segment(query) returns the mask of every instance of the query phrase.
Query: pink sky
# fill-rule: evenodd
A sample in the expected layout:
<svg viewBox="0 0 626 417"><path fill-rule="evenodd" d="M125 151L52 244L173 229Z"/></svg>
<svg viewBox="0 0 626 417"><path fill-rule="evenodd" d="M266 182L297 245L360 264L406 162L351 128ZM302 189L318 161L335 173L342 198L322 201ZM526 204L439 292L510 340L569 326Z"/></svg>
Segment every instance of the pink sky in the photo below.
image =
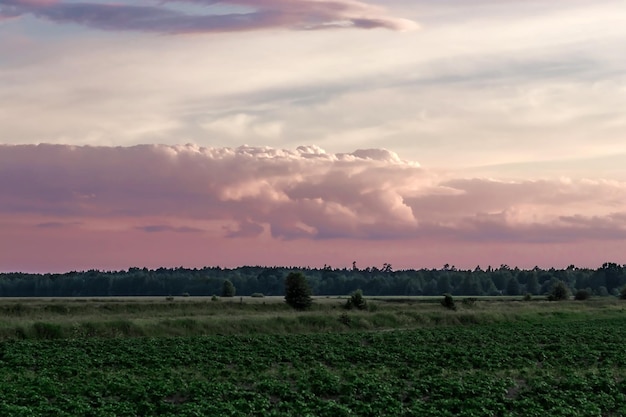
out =
<svg viewBox="0 0 626 417"><path fill-rule="evenodd" d="M0 270L64 271L70 269L124 269L130 266L281 265L350 266L352 261L364 266L392 263L396 268L439 267L446 263L462 268L506 264L523 267L544 266L596 266L607 260L619 260L626 248L626 183L606 180L541 180L503 181L481 178L455 178L455 173L435 172L383 149L358 150L343 154L330 154L315 146L286 150L265 147L205 148L194 146L143 145L132 147L90 147L62 145L0 145L0 226L4 234L0 248Z"/></svg>
<svg viewBox="0 0 626 417"><path fill-rule="evenodd" d="M364 267L391 263L395 268L500 266L541 267L598 266L607 261L626 264L626 139L626 9L622 0L493 1L489 0L82 0L0 0L0 271L62 271L96 268L268 264L350 267L353 261Z"/></svg>

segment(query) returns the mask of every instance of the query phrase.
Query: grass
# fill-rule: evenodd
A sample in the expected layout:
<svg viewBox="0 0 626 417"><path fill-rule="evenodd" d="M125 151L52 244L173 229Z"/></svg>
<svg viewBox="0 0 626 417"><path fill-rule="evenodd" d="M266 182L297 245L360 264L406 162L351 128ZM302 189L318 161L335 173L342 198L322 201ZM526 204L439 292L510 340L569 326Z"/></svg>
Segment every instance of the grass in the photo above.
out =
<svg viewBox="0 0 626 417"><path fill-rule="evenodd" d="M0 340L15 339L48 339L94 337L183 336L214 334L269 334L343 332L362 330L384 330L417 328L439 326L471 325L506 322L538 322L553 317L564 320L624 314L626 302L613 298L597 298L587 301L550 302L536 298L532 301L521 301L521 297L478 298L473 302L463 302L460 297L457 301L457 311L446 310L439 303L442 297L374 297L368 299L368 310L344 310L346 298L332 297L316 297L312 309L304 312L294 311L286 305L281 297L236 297L215 302L208 297L179 297L169 300L164 297L116 297L112 298L0 299Z"/></svg>

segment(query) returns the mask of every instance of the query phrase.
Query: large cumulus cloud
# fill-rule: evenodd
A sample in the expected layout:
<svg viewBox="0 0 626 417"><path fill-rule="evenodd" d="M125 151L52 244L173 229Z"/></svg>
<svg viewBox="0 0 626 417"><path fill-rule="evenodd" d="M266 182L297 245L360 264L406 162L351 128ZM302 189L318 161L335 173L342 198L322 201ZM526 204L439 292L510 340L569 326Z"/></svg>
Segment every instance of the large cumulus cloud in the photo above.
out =
<svg viewBox="0 0 626 417"><path fill-rule="evenodd" d="M351 153L333 154L314 146L303 146L293 150L244 146L237 148L203 148L192 145L179 146L145 145L130 147L82 147L62 145L1 145L0 150L0 220L32 218L32 227L51 228L78 228L96 224L102 229L126 227L152 234L161 232L202 233L216 232L227 238L250 238L263 234L282 239L308 239L319 240L339 238L368 240L397 239L457 240L471 242L558 242L597 239L626 239L626 183L616 181L559 179L508 181L485 178L462 178L460 174L440 173L420 167L417 163L404 160L394 153L383 149L358 150Z"/></svg>

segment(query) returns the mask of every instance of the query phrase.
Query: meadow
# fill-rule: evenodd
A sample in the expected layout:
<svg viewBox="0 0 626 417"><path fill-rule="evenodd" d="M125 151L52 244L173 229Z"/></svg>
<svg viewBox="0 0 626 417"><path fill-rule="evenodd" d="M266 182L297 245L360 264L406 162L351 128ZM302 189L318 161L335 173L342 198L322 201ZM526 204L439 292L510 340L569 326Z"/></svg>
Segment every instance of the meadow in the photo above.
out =
<svg viewBox="0 0 626 417"><path fill-rule="evenodd" d="M129 298L1 299L0 309L0 415L7 416L138 416L143 415L202 416L206 415L263 416L626 416L626 302L613 298L556 302L507 298L475 298L457 301L457 311L442 308L439 297L383 297L369 300L366 310L344 310L345 298L317 297L311 310L302 312L289 309L280 297L219 299L186 297Z"/></svg>

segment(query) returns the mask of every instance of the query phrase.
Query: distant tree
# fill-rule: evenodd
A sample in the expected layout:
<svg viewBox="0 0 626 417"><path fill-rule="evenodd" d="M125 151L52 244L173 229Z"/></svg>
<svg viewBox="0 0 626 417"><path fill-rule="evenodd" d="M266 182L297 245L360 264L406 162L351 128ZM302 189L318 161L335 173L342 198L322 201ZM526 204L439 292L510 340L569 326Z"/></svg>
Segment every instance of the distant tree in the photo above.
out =
<svg viewBox="0 0 626 417"><path fill-rule="evenodd" d="M311 290L305 276L300 272L291 272L285 279L285 300L287 304L296 309L301 310L307 309L312 305Z"/></svg>
<svg viewBox="0 0 626 417"><path fill-rule="evenodd" d="M599 288L598 286L597 292L596 290L597 295L604 297L609 296L609 293L606 287L604 286L600 286Z"/></svg>
<svg viewBox="0 0 626 417"><path fill-rule="evenodd" d="M548 300L553 301L558 301L567 300L570 294L569 289L563 281L559 281L554 284L549 295L548 296Z"/></svg>
<svg viewBox="0 0 626 417"><path fill-rule="evenodd" d="M620 293L620 297L622 300L626 300L626 287L622 288L622 289Z"/></svg>
<svg viewBox="0 0 626 417"><path fill-rule="evenodd" d="M504 292L508 288L506 288L509 282L512 277L510 270L501 268L495 271L492 275L492 280L497 289Z"/></svg>
<svg viewBox="0 0 626 417"><path fill-rule="evenodd" d="M350 299L348 299L345 305L345 309L351 309L355 308L360 310L367 308L367 304L365 299L364 299L362 290L358 289L352 293Z"/></svg>
<svg viewBox="0 0 626 417"><path fill-rule="evenodd" d="M231 281L227 279L223 281L222 288L222 297L234 297L236 292L236 289Z"/></svg>
<svg viewBox="0 0 626 417"><path fill-rule="evenodd" d="M533 295L535 295L539 293L540 288L536 272L532 271L529 275L527 280L526 289L527 292Z"/></svg>
<svg viewBox="0 0 626 417"><path fill-rule="evenodd" d="M518 281L515 277L511 277L507 285L507 295L512 295L517 296L515 295L520 295L520 286Z"/></svg>
<svg viewBox="0 0 626 417"><path fill-rule="evenodd" d="M459 294L464 295L478 296L483 295L481 286L475 275L468 274L464 276L459 289Z"/></svg>
<svg viewBox="0 0 626 417"><path fill-rule="evenodd" d="M426 284L423 288L423 294L429 296L433 296L438 294L438 291L437 280L433 278L433 279L430 280L426 282Z"/></svg>
<svg viewBox="0 0 626 417"><path fill-rule="evenodd" d="M437 284L438 290L439 292L443 294L452 292L452 288L450 280L448 273L443 273L440 277Z"/></svg>
<svg viewBox="0 0 626 417"><path fill-rule="evenodd" d="M610 291L611 289L619 287L623 280L624 272L622 266L615 263L607 263L609 262L603 264L601 268L597 272L598 274L603 275L605 280L607 289Z"/></svg>

